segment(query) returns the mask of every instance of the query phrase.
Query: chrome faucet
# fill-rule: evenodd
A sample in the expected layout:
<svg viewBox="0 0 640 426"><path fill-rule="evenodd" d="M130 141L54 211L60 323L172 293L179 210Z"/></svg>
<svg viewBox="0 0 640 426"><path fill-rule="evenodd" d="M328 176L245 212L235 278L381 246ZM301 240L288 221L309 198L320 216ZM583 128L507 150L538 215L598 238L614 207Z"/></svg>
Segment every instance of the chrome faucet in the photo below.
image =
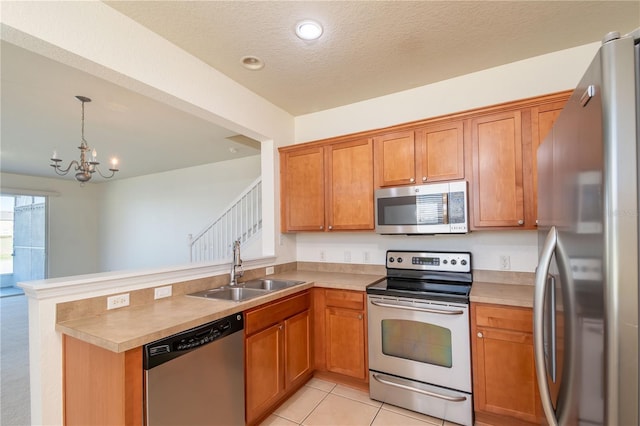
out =
<svg viewBox="0 0 640 426"><path fill-rule="evenodd" d="M242 277L244 272L242 268L242 261L240 257L240 240L233 241L233 258L231 267L230 278L230 286L236 286L238 277Z"/></svg>

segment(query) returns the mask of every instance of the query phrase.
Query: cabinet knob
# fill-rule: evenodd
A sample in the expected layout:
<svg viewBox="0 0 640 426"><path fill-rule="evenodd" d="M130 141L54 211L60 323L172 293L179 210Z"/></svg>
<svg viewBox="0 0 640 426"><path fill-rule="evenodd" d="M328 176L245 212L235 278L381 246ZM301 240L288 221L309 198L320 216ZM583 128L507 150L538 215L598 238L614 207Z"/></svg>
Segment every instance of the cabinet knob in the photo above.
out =
<svg viewBox="0 0 640 426"><path fill-rule="evenodd" d="M523 225L524 224L524 220L520 219L522 220L518 220L518 225Z"/></svg>
<svg viewBox="0 0 640 426"><path fill-rule="evenodd" d="M277 328L279 328L279 330L283 330L283 325L281 325Z"/></svg>
<svg viewBox="0 0 640 426"><path fill-rule="evenodd" d="M324 228L323 225L320 225L319 229L322 230Z"/></svg>
<svg viewBox="0 0 640 426"><path fill-rule="evenodd" d="M358 317L359 320L362 320L363 317L362 314L359 314Z"/></svg>
<svg viewBox="0 0 640 426"><path fill-rule="evenodd" d="M423 176L422 179L423 182L426 182L427 181L427 177L425 176Z"/></svg>
<svg viewBox="0 0 640 426"><path fill-rule="evenodd" d="M483 334L482 332L478 332L477 335L478 338L483 338Z"/></svg>
<svg viewBox="0 0 640 426"><path fill-rule="evenodd" d="M331 230L333 229L332 225L329 225L328 229Z"/></svg>
<svg viewBox="0 0 640 426"><path fill-rule="evenodd" d="M536 226L538 226L539 222L537 218L535 222Z"/></svg>
<svg viewBox="0 0 640 426"><path fill-rule="evenodd" d="M410 178L410 182L413 183L415 182L415 178L411 177L413 178Z"/></svg>

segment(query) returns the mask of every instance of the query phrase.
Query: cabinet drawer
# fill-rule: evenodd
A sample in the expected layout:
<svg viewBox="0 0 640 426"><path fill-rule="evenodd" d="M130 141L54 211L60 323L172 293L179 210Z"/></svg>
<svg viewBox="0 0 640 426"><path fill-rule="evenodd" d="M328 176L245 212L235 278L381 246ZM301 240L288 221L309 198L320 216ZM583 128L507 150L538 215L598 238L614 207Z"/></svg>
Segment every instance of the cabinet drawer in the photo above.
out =
<svg viewBox="0 0 640 426"><path fill-rule="evenodd" d="M245 312L245 334L249 335L264 329L271 325L278 323L303 311L309 309L310 303L310 294L308 290L304 292L285 299L274 302L265 306L261 306Z"/></svg>
<svg viewBox="0 0 640 426"><path fill-rule="evenodd" d="M531 308L512 307L484 304L475 304L475 314L477 327L480 326L533 333L533 313Z"/></svg>
<svg viewBox="0 0 640 426"><path fill-rule="evenodd" d="M325 301L327 307L337 307L349 309L360 310L364 310L364 293L362 292L343 290L326 290L325 296L326 302Z"/></svg>

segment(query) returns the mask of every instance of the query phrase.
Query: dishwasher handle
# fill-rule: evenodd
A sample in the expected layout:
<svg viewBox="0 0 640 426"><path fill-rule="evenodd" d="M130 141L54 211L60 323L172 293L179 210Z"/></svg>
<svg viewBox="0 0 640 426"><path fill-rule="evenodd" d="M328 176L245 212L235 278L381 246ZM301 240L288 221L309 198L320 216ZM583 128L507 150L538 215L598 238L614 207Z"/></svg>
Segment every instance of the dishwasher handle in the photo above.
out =
<svg viewBox="0 0 640 426"><path fill-rule="evenodd" d="M144 345L143 348L143 369L148 370L206 345L211 344L230 335L243 330L244 328L244 317L242 313L237 313L178 333Z"/></svg>

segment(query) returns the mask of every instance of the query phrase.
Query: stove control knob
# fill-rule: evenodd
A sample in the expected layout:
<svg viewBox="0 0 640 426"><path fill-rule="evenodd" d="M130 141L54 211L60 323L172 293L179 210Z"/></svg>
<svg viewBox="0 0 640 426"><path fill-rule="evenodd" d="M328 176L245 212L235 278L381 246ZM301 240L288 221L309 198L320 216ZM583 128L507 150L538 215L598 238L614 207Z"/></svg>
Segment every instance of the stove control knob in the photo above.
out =
<svg viewBox="0 0 640 426"><path fill-rule="evenodd" d="M445 266L448 262L448 260L444 259L443 262L443 263Z"/></svg>
<svg viewBox="0 0 640 426"><path fill-rule="evenodd" d="M400 256L397 260L398 263L402 263L403 261L403 260Z"/></svg>
<svg viewBox="0 0 640 426"><path fill-rule="evenodd" d="M392 263L396 260L392 257L390 257L388 261L390 262L388 263Z"/></svg>
<svg viewBox="0 0 640 426"><path fill-rule="evenodd" d="M451 260L451 265L456 265L457 263L458 262L454 259Z"/></svg>
<svg viewBox="0 0 640 426"><path fill-rule="evenodd" d="M464 259L460 261L461 265L465 266L467 265L467 261Z"/></svg>

